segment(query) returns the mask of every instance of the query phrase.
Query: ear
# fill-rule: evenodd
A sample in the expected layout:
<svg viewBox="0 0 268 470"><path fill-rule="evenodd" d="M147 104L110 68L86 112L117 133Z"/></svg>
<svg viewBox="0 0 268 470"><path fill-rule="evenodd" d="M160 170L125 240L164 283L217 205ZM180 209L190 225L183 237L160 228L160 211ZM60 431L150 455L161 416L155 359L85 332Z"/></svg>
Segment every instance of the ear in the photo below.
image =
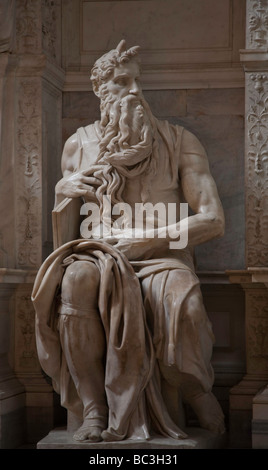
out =
<svg viewBox="0 0 268 470"><path fill-rule="evenodd" d="M124 39L120 41L116 48L116 49L119 53L120 54L126 50L126 42Z"/></svg>

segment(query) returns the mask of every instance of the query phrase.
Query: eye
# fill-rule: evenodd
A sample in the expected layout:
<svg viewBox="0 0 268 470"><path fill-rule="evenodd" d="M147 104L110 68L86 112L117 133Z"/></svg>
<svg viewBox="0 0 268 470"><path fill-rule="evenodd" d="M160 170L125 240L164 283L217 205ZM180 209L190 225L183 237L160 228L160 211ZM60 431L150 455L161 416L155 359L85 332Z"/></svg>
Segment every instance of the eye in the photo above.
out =
<svg viewBox="0 0 268 470"><path fill-rule="evenodd" d="M115 80L115 83L120 86L123 87L127 85L127 79L125 78L119 78Z"/></svg>

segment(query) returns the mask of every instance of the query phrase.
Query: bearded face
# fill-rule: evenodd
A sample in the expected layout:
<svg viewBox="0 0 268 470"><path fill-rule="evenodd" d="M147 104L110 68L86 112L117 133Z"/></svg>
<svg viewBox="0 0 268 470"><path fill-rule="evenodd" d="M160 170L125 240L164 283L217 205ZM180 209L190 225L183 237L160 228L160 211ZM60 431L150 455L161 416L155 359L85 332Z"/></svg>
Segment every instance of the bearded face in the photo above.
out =
<svg viewBox="0 0 268 470"><path fill-rule="evenodd" d="M139 65L134 59L125 64L121 64L114 69L112 76L101 86L99 91L101 102L101 118L100 122L101 138L99 145L100 150L97 161L98 165L101 164L101 168L96 171L95 176L103 181L96 194L101 206L104 194L110 196L113 204L123 201L121 197L125 184L125 179L144 174L151 162L154 135L152 115L148 106L143 97L139 83Z"/></svg>
<svg viewBox="0 0 268 470"><path fill-rule="evenodd" d="M138 64L134 59L126 64L121 64L113 70L113 74L107 82L100 87L101 109L101 125L103 140L101 144L102 150L106 148L111 153L119 152L137 144L146 138L146 144L149 144L150 127L149 117L144 107L148 108L143 97L139 81L140 74ZM136 163L136 161L132 161L132 165Z"/></svg>

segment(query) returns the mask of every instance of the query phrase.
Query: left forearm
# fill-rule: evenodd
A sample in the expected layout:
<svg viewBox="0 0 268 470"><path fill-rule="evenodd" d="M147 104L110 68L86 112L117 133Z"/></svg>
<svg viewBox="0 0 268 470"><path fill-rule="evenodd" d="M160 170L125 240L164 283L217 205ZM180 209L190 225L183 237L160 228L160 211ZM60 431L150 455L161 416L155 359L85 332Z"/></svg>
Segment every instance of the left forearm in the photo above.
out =
<svg viewBox="0 0 268 470"><path fill-rule="evenodd" d="M188 240L187 245L194 246L204 243L215 238L223 236L224 230L224 219L221 215L217 215L214 213L208 213L204 214L201 213L194 215L187 218L187 221L181 221L176 224L176 226L171 226L167 227L167 241L175 241L174 235L177 235L177 239L181 239Z"/></svg>
<svg viewBox="0 0 268 470"><path fill-rule="evenodd" d="M153 251L164 249L166 252L166 248L175 249L181 249L187 246L195 246L223 235L224 227L224 218L220 215L216 216L214 213L198 214L188 217L186 223L185 219L176 224L163 227L146 232L143 237L137 238L130 238L123 236L117 236L117 242L114 241L115 246L127 256L129 260L142 259L148 259Z"/></svg>

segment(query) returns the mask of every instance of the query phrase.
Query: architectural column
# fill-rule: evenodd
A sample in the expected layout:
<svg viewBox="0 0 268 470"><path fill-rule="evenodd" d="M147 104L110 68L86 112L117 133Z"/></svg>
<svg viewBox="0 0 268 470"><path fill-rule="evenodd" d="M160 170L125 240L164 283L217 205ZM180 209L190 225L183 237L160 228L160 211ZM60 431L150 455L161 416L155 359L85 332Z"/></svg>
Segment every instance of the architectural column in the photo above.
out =
<svg viewBox="0 0 268 470"><path fill-rule="evenodd" d="M261 393L268 382L268 292L267 288L268 276L268 118L268 0L247 0L247 8L246 49L241 52L241 60L243 64L245 73L245 196L246 236L245 271L229 272L231 282L241 284L245 292L246 305L245 320L246 349L247 353L247 373L243 380L231 390L230 399L230 438L233 446L248 447L253 442L253 447L258 447L254 434L259 432L266 433L266 447L268 447L268 411L263 421L259 413L254 416L257 407L253 404L265 401L268 407L267 392Z"/></svg>
<svg viewBox="0 0 268 470"><path fill-rule="evenodd" d="M16 429L23 429L23 442L36 442L53 427L55 416L54 410L55 396L53 389L41 370L36 352L34 324L34 312L31 300L31 293L36 273L42 262L52 249L51 211L53 207L54 187L60 174L61 134L61 106L64 75L61 65L61 0L14 0L3 2L1 20L6 23L8 16L13 28L0 28L0 34L7 31L4 39L0 38L0 76L0 115L5 116L0 123L0 146L1 151L0 168L0 282L2 303L0 315L6 315L2 333L9 340L8 355L9 366L24 392L23 412L25 419L16 424ZM8 427L1 429L2 446L14 448L12 425L12 418L4 420ZM0 398L0 418L3 410L1 393ZM10 429L8 436L4 430Z"/></svg>

